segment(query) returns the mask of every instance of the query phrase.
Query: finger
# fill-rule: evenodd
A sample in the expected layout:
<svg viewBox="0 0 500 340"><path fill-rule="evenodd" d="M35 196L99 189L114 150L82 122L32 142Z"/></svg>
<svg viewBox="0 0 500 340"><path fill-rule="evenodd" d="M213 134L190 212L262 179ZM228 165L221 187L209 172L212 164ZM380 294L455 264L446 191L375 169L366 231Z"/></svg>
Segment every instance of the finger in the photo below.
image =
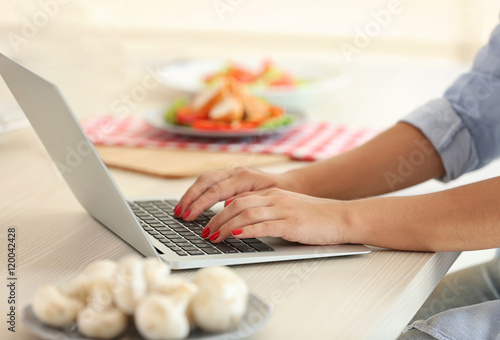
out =
<svg viewBox="0 0 500 340"><path fill-rule="evenodd" d="M242 229L247 226L252 225L263 222L268 221L276 220L280 218L278 214L276 209L271 209L268 207L258 207L256 208L250 208L245 210L226 222L220 226L218 230L212 230L212 235L208 236L212 242L219 242L225 239L230 236L234 230Z"/></svg>
<svg viewBox="0 0 500 340"><path fill-rule="evenodd" d="M251 180L240 174L236 174L209 187L205 192L192 202L190 206L187 208L190 212L189 216L184 215L183 218L187 221L193 220L204 211L216 203L234 196L242 192L247 192L251 185Z"/></svg>
<svg viewBox="0 0 500 340"><path fill-rule="evenodd" d="M237 198L229 205L223 209L211 219L208 223L210 227L210 235L211 235L220 229L224 224L233 219L244 212L248 215L252 213L247 210L262 207L268 207L270 204L270 199L268 198L263 199L263 196L251 195L246 197L241 198ZM254 216L248 216L250 219ZM248 224L252 223L250 220Z"/></svg>
<svg viewBox="0 0 500 340"><path fill-rule="evenodd" d="M236 199L239 198L241 198L253 195L264 195L270 189L263 189L265 190L252 191L248 191L240 193L227 199L224 205L225 207L227 206Z"/></svg>
<svg viewBox="0 0 500 340"><path fill-rule="evenodd" d="M285 219L277 219L275 220L271 220L263 221L253 224L245 226L241 228L233 229L231 233L234 237L239 239L252 238L272 237L276 237L285 238L285 232L288 227Z"/></svg>
<svg viewBox="0 0 500 340"><path fill-rule="evenodd" d="M230 172L226 171L213 171L205 174L197 178L195 182L185 193L180 200L178 205L174 209L175 215L179 217L184 215L188 210L192 203L197 199L209 188L219 182L225 180L231 176Z"/></svg>

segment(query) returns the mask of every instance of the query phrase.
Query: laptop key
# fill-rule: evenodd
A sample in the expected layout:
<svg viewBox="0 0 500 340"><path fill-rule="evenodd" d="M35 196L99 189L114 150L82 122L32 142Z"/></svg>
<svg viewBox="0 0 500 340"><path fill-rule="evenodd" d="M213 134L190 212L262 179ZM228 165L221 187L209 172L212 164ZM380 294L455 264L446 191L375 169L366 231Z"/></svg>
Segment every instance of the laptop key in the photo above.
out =
<svg viewBox="0 0 500 340"><path fill-rule="evenodd" d="M242 239L243 242L248 243L257 243L264 244L263 242L255 238L251 238L247 239Z"/></svg>
<svg viewBox="0 0 500 340"><path fill-rule="evenodd" d="M212 247L210 248L201 248L201 250L207 254L221 254L221 252L216 249Z"/></svg>
<svg viewBox="0 0 500 340"><path fill-rule="evenodd" d="M200 250L192 245L189 246L185 246L181 247L182 250L187 251L198 251Z"/></svg>
<svg viewBox="0 0 500 340"><path fill-rule="evenodd" d="M234 248L236 248L238 251L243 252L253 252L257 251L253 248L245 245L235 245Z"/></svg>
<svg viewBox="0 0 500 340"><path fill-rule="evenodd" d="M222 244L214 244L214 247L219 250L223 252L224 253L238 253L238 251L237 250L233 248L228 245L224 244L220 243Z"/></svg>
<svg viewBox="0 0 500 340"><path fill-rule="evenodd" d="M205 255L205 253L199 250L191 250L187 251L189 255Z"/></svg>
<svg viewBox="0 0 500 340"><path fill-rule="evenodd" d="M186 239L179 237L181 236L178 236L174 237L166 237L174 243L182 243L186 242Z"/></svg>
<svg viewBox="0 0 500 340"><path fill-rule="evenodd" d="M212 248L216 249L215 248L210 242L201 243L197 242L191 242L194 243L197 247L202 248Z"/></svg>
<svg viewBox="0 0 500 340"><path fill-rule="evenodd" d="M180 242L176 243L176 246L183 248L186 247L193 247L193 244L186 242Z"/></svg>
<svg viewBox="0 0 500 340"><path fill-rule="evenodd" d="M176 232L179 232L177 233L185 237L186 236L194 235L193 232L192 232L188 230L181 230Z"/></svg>
<svg viewBox="0 0 500 340"><path fill-rule="evenodd" d="M160 231L161 234L167 237L178 237L178 233L177 235L175 232L168 230L166 231Z"/></svg>

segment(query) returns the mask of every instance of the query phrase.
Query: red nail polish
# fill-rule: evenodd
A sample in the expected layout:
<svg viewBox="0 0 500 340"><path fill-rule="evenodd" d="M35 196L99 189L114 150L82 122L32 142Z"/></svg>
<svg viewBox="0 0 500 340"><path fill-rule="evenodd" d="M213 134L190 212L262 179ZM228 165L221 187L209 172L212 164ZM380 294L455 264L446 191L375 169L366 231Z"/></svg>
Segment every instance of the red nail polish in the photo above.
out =
<svg viewBox="0 0 500 340"><path fill-rule="evenodd" d="M210 235L210 240L213 241L214 241L219 237L220 233L218 230L217 232L215 232L211 237Z"/></svg>
<svg viewBox="0 0 500 340"><path fill-rule="evenodd" d="M238 235L242 233L242 229L235 229L231 232L233 236L234 236Z"/></svg>
<svg viewBox="0 0 500 340"><path fill-rule="evenodd" d="M184 219L188 218L191 212L190 208L187 212L186 210L186 213L181 217Z"/></svg>
<svg viewBox="0 0 500 340"><path fill-rule="evenodd" d="M208 225L202 230L201 236L204 238L206 238L210 233L210 229Z"/></svg>
<svg viewBox="0 0 500 340"><path fill-rule="evenodd" d="M224 207L225 205L225 207L229 205L234 199L232 199L225 201Z"/></svg>
<svg viewBox="0 0 500 340"><path fill-rule="evenodd" d="M174 215L178 217L182 211L182 207L178 204L174 207Z"/></svg>

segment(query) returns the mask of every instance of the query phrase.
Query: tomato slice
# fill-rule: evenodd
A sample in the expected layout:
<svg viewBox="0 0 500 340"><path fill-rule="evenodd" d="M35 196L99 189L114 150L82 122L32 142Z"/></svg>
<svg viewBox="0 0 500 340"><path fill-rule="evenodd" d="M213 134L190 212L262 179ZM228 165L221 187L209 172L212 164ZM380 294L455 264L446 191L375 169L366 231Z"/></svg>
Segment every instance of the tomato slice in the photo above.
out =
<svg viewBox="0 0 500 340"><path fill-rule="evenodd" d="M290 86L290 87L295 85L294 80L291 76L287 74L283 74L281 77L275 80L268 85L271 86Z"/></svg>
<svg viewBox="0 0 500 340"><path fill-rule="evenodd" d="M194 111L191 107L187 106L184 107L180 108L177 112L176 116L177 120L177 123L183 125L190 125L196 120L198 120L206 118L209 115L206 113Z"/></svg>
<svg viewBox="0 0 500 340"><path fill-rule="evenodd" d="M271 105L269 109L271 118L272 117L282 117L284 115L284 111L283 108Z"/></svg>
<svg viewBox="0 0 500 340"><path fill-rule="evenodd" d="M193 129L201 130L222 131L243 131L252 130L256 128L258 124L251 122L236 122L230 123L217 121L207 120L194 120L191 125Z"/></svg>
<svg viewBox="0 0 500 340"><path fill-rule="evenodd" d="M234 67L229 70L228 75L240 82L247 83L252 82L256 80L256 75L249 71L238 67Z"/></svg>

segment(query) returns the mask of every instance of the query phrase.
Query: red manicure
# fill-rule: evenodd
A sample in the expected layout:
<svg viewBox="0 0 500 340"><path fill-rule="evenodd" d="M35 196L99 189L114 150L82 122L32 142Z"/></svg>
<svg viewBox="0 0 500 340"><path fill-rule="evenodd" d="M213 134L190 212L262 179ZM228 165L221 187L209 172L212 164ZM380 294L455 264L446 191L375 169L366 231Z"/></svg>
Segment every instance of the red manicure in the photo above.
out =
<svg viewBox="0 0 500 340"><path fill-rule="evenodd" d="M201 236L204 238L206 238L210 233L210 229L208 225L202 230Z"/></svg>
<svg viewBox="0 0 500 340"><path fill-rule="evenodd" d="M180 216L181 211L182 213L182 208L178 203L174 208L174 214L176 217Z"/></svg>
<svg viewBox="0 0 500 340"><path fill-rule="evenodd" d="M219 237L220 233L218 230L217 232L215 232L211 237L210 235L210 240L213 241L214 241Z"/></svg>
<svg viewBox="0 0 500 340"><path fill-rule="evenodd" d="M226 207L235 199L231 199L226 201L225 202L224 206Z"/></svg>
<svg viewBox="0 0 500 340"><path fill-rule="evenodd" d="M231 232L233 236L234 236L238 235L242 233L242 229L236 229Z"/></svg>
<svg viewBox="0 0 500 340"><path fill-rule="evenodd" d="M186 213L181 217L184 219L188 218L191 212L190 208L187 212L186 210Z"/></svg>

